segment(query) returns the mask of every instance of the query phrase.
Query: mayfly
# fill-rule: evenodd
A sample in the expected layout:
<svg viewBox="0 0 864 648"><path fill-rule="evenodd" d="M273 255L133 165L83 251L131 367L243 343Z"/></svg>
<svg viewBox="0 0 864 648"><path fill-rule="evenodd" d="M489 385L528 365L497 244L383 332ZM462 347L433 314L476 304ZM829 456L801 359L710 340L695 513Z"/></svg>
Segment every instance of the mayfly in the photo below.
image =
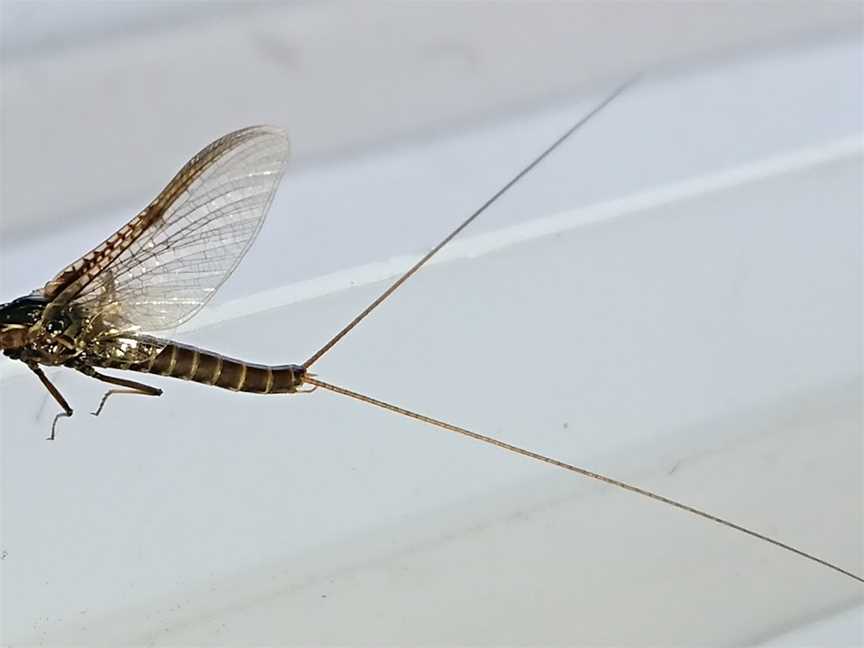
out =
<svg viewBox="0 0 864 648"><path fill-rule="evenodd" d="M312 366L474 220L625 89L626 83L580 119L444 238L302 364L266 365L249 363L145 333L170 330L189 320L207 304L249 249L260 230L287 164L290 146L284 130L267 126L248 127L222 136L193 157L146 208L105 241L60 272L40 289L0 306L0 347L6 356L24 363L38 378L63 410L53 420L49 439L54 439L58 418L73 416L72 408L40 366L63 366L112 385L93 414L99 414L110 396L122 392L159 397L162 390L140 382L103 373L99 369L121 370L182 379L235 391L262 394L293 394L325 389L663 503L789 551L864 584L864 578L833 563L768 536L686 504L621 481L371 397L321 380L309 371Z"/></svg>

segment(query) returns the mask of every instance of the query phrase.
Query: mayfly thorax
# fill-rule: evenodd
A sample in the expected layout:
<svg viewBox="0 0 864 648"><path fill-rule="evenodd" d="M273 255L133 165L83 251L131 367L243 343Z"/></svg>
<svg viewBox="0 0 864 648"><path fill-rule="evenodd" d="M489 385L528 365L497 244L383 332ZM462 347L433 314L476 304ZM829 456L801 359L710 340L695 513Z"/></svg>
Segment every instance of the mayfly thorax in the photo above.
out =
<svg viewBox="0 0 864 648"><path fill-rule="evenodd" d="M101 372L106 369L177 378L229 390L261 394L290 394L322 388L654 500L756 538L864 583L860 575L771 537L686 504L624 482L368 396L318 379L309 369L440 250L522 178L625 89L626 83L568 129L302 364L257 365L152 335L152 331L168 331L194 317L227 279L255 240L286 168L290 147L284 130L258 125L224 135L193 157L150 204L109 238L60 272L40 289L0 306L0 346L7 357L24 363L39 379L62 409L52 424L50 438L54 440L58 418L73 416L72 408L41 367L62 366L111 385L94 414L99 414L110 395L120 392L159 396L163 391L142 382Z"/></svg>

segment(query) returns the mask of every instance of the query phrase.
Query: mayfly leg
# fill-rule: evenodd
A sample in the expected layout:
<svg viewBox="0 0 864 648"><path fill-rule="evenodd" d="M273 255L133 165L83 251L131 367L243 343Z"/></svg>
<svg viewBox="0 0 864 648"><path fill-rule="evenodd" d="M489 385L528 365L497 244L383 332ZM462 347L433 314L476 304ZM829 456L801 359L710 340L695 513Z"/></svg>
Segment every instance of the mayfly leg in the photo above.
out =
<svg viewBox="0 0 864 648"><path fill-rule="evenodd" d="M51 428L51 433L47 440L55 440L56 425L59 418L64 417L72 417L73 411L66 400L60 392L47 377L42 370L37 364L28 362L27 365L36 375L62 409L64 411L55 415Z"/></svg>
<svg viewBox="0 0 864 648"><path fill-rule="evenodd" d="M99 416L110 396L117 394L124 394L150 396L161 396L162 390L142 383L103 374L88 366L76 368L83 374L106 383L116 385L123 388L119 389L111 389L106 392L101 399L97 409L90 413L94 416Z"/></svg>

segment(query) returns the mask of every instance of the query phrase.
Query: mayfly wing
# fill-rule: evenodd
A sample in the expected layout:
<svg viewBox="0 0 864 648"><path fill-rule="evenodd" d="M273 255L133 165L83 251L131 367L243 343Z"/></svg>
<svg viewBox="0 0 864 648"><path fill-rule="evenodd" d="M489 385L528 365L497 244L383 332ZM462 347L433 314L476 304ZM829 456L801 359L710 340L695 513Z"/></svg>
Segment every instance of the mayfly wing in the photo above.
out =
<svg viewBox="0 0 864 648"><path fill-rule="evenodd" d="M286 133L275 127L255 126L230 133L215 141L192 158L145 209L104 242L62 271L42 288L44 296L59 304L74 303L88 313L100 316L118 330L164 330L174 328L194 316L213 296L251 246L265 218L288 161L289 145Z"/></svg>

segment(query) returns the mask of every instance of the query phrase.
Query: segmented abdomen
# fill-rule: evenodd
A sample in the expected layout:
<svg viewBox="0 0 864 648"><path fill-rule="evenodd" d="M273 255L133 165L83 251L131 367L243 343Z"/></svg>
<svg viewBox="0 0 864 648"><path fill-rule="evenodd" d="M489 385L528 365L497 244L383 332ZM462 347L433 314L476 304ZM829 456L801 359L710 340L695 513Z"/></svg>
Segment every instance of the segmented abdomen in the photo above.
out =
<svg viewBox="0 0 864 648"><path fill-rule="evenodd" d="M151 361L130 365L127 369L192 381L235 391L266 394L293 393L303 384L302 378L306 371L295 365L272 366L253 364L222 356L218 354L175 343L168 343Z"/></svg>

